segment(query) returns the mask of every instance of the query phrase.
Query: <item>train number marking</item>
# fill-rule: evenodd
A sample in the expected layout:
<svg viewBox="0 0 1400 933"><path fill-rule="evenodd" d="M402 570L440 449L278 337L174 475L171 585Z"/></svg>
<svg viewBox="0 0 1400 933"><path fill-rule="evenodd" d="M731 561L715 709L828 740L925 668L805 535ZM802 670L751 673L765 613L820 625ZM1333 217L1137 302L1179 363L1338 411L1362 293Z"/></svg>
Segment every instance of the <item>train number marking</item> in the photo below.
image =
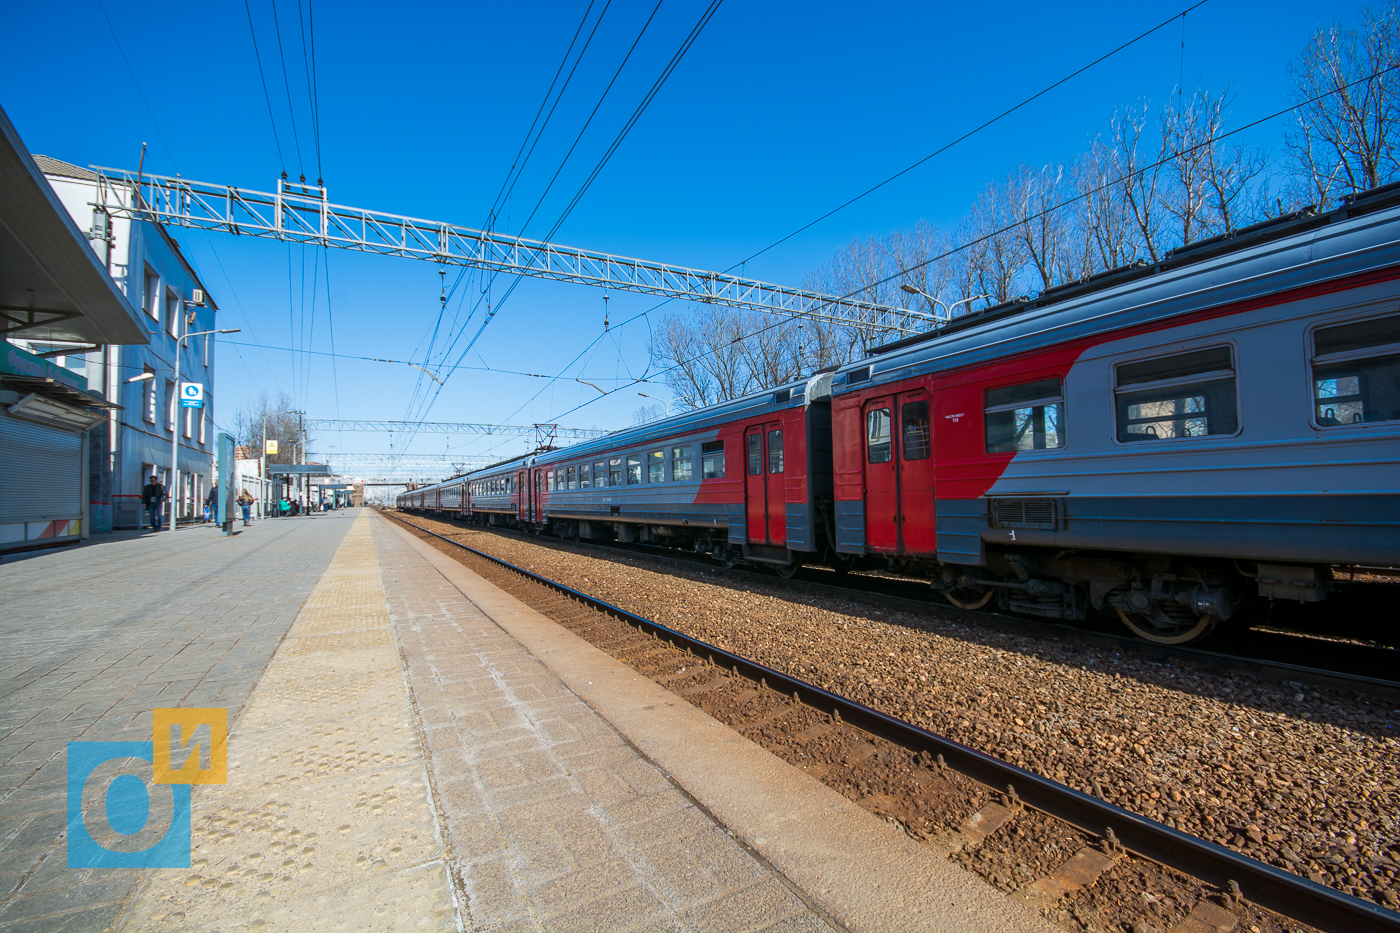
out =
<svg viewBox="0 0 1400 933"><path fill-rule="evenodd" d="M953 421L954 423L958 423L961 418L965 416L965 412L962 412L954 414L950 414L944 415L945 419Z"/></svg>

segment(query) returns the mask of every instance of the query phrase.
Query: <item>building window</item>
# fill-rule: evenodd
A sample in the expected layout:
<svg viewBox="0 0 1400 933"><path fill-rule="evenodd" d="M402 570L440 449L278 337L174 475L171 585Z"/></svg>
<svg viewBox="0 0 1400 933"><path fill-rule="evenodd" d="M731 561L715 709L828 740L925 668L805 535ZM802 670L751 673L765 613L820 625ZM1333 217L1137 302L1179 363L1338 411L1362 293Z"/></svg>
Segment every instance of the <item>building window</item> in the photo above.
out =
<svg viewBox="0 0 1400 933"><path fill-rule="evenodd" d="M206 334L202 340L203 346L203 364L206 369L209 367L211 349L210 344L213 334Z"/></svg>
<svg viewBox="0 0 1400 933"><path fill-rule="evenodd" d="M200 444L205 446L206 442L206 409L202 408L198 410L199 412L199 435L198 439Z"/></svg>
<svg viewBox="0 0 1400 933"><path fill-rule="evenodd" d="M1387 317L1332 327L1318 329L1314 335L1313 374L1316 424L1323 427L1400 420L1400 314Z"/></svg>
<svg viewBox="0 0 1400 933"><path fill-rule="evenodd" d="M753 432L746 435L746 449L747 471L748 475L762 475L763 471L762 452L762 432Z"/></svg>
<svg viewBox="0 0 1400 933"><path fill-rule="evenodd" d="M605 461L598 461L593 464L593 468L595 479L595 485L598 487L605 487L608 485L607 470L607 465Z"/></svg>
<svg viewBox="0 0 1400 933"><path fill-rule="evenodd" d="M191 438L193 434L193 419L194 409L190 408L183 408L184 415L183 434L186 439Z"/></svg>
<svg viewBox="0 0 1400 933"><path fill-rule="evenodd" d="M642 481L642 459L641 455L629 455L627 458L627 484L640 484Z"/></svg>
<svg viewBox="0 0 1400 933"><path fill-rule="evenodd" d="M1118 441L1128 442L1234 434L1238 428L1235 381L1231 348L1227 346L1195 351L1118 366L1116 388Z"/></svg>
<svg viewBox="0 0 1400 933"><path fill-rule="evenodd" d="M725 474L724 442L721 440L703 443L701 449L701 457L702 479L712 479L723 478Z"/></svg>
<svg viewBox="0 0 1400 933"><path fill-rule="evenodd" d="M1014 386L986 390L985 425L986 452L991 453L1004 453L1031 450L1062 448L1066 445L1062 380L1058 377Z"/></svg>
<svg viewBox="0 0 1400 933"><path fill-rule="evenodd" d="M868 462L873 464L890 462L892 458L891 419L889 407L869 410L866 414L867 455Z"/></svg>
<svg viewBox="0 0 1400 933"><path fill-rule="evenodd" d="M608 473L609 477L608 481L610 486L616 487L623 485L622 470L622 459L620 458L610 458L608 462L609 466Z"/></svg>
<svg viewBox="0 0 1400 933"><path fill-rule="evenodd" d="M671 453L672 479L677 482L689 482L692 478L692 449L689 445L681 447L673 447Z"/></svg>
<svg viewBox="0 0 1400 933"><path fill-rule="evenodd" d="M156 273L147 265L144 271L143 307L147 314L158 322L160 321L159 288L159 279Z"/></svg>
<svg viewBox="0 0 1400 933"><path fill-rule="evenodd" d="M166 326L171 336L177 336L181 333L180 320L181 315L179 298L173 290L167 289L165 294L166 312L167 321Z"/></svg>
<svg viewBox="0 0 1400 933"><path fill-rule="evenodd" d="M931 444L928 401L918 401L904 404L901 408L901 418L902 456L905 461L927 459L931 452Z"/></svg>
<svg viewBox="0 0 1400 933"><path fill-rule="evenodd" d="M773 474L783 473L784 469L784 454L783 431L779 429L768 431L768 473Z"/></svg>
<svg viewBox="0 0 1400 933"><path fill-rule="evenodd" d="M665 458L664 451L660 450L655 450L647 454L648 478L648 483L662 483L665 479Z"/></svg>
<svg viewBox="0 0 1400 933"><path fill-rule="evenodd" d="M143 382L146 403L145 408L144 420L152 424L156 424L157 416L157 400L156 381L153 377ZM143 372L154 376L153 370L148 366L143 366Z"/></svg>
<svg viewBox="0 0 1400 933"><path fill-rule="evenodd" d="M167 429L174 434L176 422L176 408L177 396L175 390L174 384L171 380L166 380L166 398L167 416L166 423Z"/></svg>

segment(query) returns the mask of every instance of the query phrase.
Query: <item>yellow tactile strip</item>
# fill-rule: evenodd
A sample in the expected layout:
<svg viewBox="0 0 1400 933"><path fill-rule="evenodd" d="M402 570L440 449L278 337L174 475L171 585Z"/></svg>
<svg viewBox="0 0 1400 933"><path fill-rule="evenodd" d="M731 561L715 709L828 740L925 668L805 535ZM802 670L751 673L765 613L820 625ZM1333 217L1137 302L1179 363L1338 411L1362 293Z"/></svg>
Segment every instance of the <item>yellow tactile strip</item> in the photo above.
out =
<svg viewBox="0 0 1400 933"><path fill-rule="evenodd" d="M274 930L373 929L455 930L459 925L425 777L426 769L390 624L367 515L362 513L355 521L261 680L229 741L229 784L198 787L194 793L192 868L155 870L123 922L123 930Z"/></svg>

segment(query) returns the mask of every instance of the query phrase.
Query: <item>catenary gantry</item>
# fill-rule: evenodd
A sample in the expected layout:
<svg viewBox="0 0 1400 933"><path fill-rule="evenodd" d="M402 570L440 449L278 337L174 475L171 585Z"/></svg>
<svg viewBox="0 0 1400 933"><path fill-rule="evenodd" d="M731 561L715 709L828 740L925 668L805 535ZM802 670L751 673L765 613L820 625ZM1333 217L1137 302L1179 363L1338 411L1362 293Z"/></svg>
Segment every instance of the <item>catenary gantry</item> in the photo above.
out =
<svg viewBox="0 0 1400 933"><path fill-rule="evenodd" d="M103 215L146 219L164 224L319 245L582 284L833 323L855 325L899 335L917 334L936 326L937 320L924 312L768 283L739 276L614 255L441 222L330 203L325 186L277 180L276 192L262 192L215 183L98 167L98 194L94 226L105 225Z"/></svg>

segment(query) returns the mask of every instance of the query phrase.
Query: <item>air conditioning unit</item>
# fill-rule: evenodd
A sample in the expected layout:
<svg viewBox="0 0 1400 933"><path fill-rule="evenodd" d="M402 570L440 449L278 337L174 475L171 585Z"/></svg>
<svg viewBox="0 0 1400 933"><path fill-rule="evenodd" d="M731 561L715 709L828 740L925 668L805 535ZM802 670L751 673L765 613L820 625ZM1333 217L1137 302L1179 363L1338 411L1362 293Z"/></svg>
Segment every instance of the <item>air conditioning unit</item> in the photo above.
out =
<svg viewBox="0 0 1400 933"><path fill-rule="evenodd" d="M205 302L204 294L202 289L192 289L192 295L190 301L191 304L199 305L203 305Z"/></svg>

